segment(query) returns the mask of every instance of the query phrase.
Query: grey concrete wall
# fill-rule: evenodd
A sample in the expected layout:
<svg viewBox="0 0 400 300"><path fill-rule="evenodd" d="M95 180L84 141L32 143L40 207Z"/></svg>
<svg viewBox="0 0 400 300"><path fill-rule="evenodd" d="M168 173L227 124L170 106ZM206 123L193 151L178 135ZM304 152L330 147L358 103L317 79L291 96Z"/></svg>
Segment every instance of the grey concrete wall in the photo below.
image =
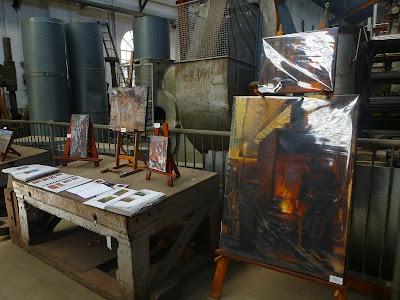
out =
<svg viewBox="0 0 400 300"><path fill-rule="evenodd" d="M302 31L302 22L304 19L305 31L309 31L313 29L311 28L317 29L319 24L321 20L324 16L325 10L310 0L286 0L289 10L291 13L293 21L297 31L300 32ZM263 37L271 36L275 35L276 31L275 29L276 25L276 14L275 9L274 0L248 0L249 2L254 3L258 3L262 12L263 17L262 32Z"/></svg>

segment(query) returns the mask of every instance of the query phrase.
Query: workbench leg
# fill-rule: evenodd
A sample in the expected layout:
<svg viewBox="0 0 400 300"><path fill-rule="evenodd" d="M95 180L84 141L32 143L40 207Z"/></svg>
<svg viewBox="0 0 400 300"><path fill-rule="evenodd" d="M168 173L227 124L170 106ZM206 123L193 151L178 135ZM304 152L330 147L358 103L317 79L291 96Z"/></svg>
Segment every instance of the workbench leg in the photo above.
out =
<svg viewBox="0 0 400 300"><path fill-rule="evenodd" d="M217 299L219 299L221 294L222 288L224 281L227 269L229 262L229 258L225 256L221 256L218 258L218 262L211 289L210 293L210 297Z"/></svg>
<svg viewBox="0 0 400 300"><path fill-rule="evenodd" d="M149 237L141 237L136 239L118 239L119 244L117 253L118 255L118 262L117 279L120 284L121 290L125 299L148 299L150 294L150 274Z"/></svg>
<svg viewBox="0 0 400 300"><path fill-rule="evenodd" d="M21 234L21 246L25 247L29 246L30 239L29 230L29 221L27 207L27 203L21 199L17 199L18 205L20 222Z"/></svg>
<svg viewBox="0 0 400 300"><path fill-rule="evenodd" d="M219 243L220 232L221 226L221 217L219 205L218 201L215 201L211 206L209 211L208 213L209 227L210 233L209 231L210 239L210 250L213 256L215 253L215 251L218 247Z"/></svg>

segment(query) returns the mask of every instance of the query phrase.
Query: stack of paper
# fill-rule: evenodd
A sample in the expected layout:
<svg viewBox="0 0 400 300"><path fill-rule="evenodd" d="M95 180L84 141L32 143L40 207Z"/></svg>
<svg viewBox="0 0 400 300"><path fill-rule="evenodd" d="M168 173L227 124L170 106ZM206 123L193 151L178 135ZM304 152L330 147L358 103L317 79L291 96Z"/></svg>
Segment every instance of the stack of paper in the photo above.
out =
<svg viewBox="0 0 400 300"><path fill-rule="evenodd" d="M29 185L40 188L57 193L83 184L92 181L92 179L84 178L79 176L62 173L57 173L52 175L40 178L32 181L27 184Z"/></svg>
<svg viewBox="0 0 400 300"><path fill-rule="evenodd" d="M67 192L74 194L85 199L87 199L91 198L108 191L112 190L112 188L105 185L105 184L94 182L91 182L84 184L67 190Z"/></svg>
<svg viewBox="0 0 400 300"><path fill-rule="evenodd" d="M32 165L27 165L16 167L9 168L5 169L2 170L3 173L12 174L13 177L18 180L24 181L28 181L48 175L55 173L59 171L59 169L54 167L44 165L34 164Z"/></svg>
<svg viewBox="0 0 400 300"><path fill-rule="evenodd" d="M133 216L144 208L152 205L161 201L166 198L164 193L143 189L138 191L125 188L117 188L110 191L102 194L94 198L84 202L84 204L107 210L116 213L128 216Z"/></svg>

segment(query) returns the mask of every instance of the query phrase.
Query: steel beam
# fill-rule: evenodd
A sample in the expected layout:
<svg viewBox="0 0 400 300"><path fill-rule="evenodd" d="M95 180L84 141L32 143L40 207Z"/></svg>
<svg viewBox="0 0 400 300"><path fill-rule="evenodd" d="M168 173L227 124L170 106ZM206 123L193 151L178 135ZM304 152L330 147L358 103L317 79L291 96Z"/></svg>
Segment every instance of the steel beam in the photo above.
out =
<svg viewBox="0 0 400 300"><path fill-rule="evenodd" d="M335 24L346 19L347 18L369 7L383 0L370 0L366 2L349 11L346 13L341 17L334 18L334 19L329 22L330 25Z"/></svg>

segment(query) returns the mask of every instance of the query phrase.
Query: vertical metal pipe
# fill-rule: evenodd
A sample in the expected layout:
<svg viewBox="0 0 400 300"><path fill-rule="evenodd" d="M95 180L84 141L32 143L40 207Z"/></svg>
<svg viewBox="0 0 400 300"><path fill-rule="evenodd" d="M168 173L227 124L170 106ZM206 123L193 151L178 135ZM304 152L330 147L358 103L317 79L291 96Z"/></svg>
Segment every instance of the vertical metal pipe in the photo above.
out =
<svg viewBox="0 0 400 300"><path fill-rule="evenodd" d="M391 284L392 293L391 296L391 300L396 300L400 299L400 234L397 234L397 238L395 255L393 273L393 278ZM400 231L400 221L398 224L398 228L397 232L399 233Z"/></svg>
<svg viewBox="0 0 400 300"><path fill-rule="evenodd" d="M202 134L201 139L201 146L202 162L202 170L204 170L205 162L204 146L204 137Z"/></svg>
<svg viewBox="0 0 400 300"><path fill-rule="evenodd" d="M50 149L52 157L52 164L54 167L55 163L54 157L55 155L55 147L54 130L54 126L53 122L50 122L49 124L50 142Z"/></svg>
<svg viewBox="0 0 400 300"><path fill-rule="evenodd" d="M394 174L394 170L393 165L394 161L394 149L392 146L391 150L390 169L389 177L388 190L388 198L386 211L385 222L385 227L382 245L381 246L381 251L379 263L379 277L383 279L382 276L382 270L383 260L385 245L389 223L389 215L391 206L393 182Z"/></svg>
<svg viewBox="0 0 400 300"><path fill-rule="evenodd" d="M363 259L363 267L362 269L363 275L366 275L365 269L366 267L366 250L365 252L366 247L366 243L368 227L370 216L371 198L371 194L373 179L374 169L374 165L376 153L376 149L373 149L372 159L371 164L371 172L369 185L368 194L368 204L365 229L363 240L363 248L362 246L363 251L362 255Z"/></svg>
<svg viewBox="0 0 400 300"><path fill-rule="evenodd" d="M192 149L193 153L193 168L196 168L195 163L195 150L196 152L195 145L195 135L193 135L192 146L193 144L193 151Z"/></svg>
<svg viewBox="0 0 400 300"><path fill-rule="evenodd" d="M8 31L8 27L7 16L6 9L5 0L3 0L3 10L4 18L5 32L5 36L7 37L9 36Z"/></svg>
<svg viewBox="0 0 400 300"><path fill-rule="evenodd" d="M182 134L184 135L184 165L186 168L187 164L186 147L186 138L187 138L186 134Z"/></svg>

